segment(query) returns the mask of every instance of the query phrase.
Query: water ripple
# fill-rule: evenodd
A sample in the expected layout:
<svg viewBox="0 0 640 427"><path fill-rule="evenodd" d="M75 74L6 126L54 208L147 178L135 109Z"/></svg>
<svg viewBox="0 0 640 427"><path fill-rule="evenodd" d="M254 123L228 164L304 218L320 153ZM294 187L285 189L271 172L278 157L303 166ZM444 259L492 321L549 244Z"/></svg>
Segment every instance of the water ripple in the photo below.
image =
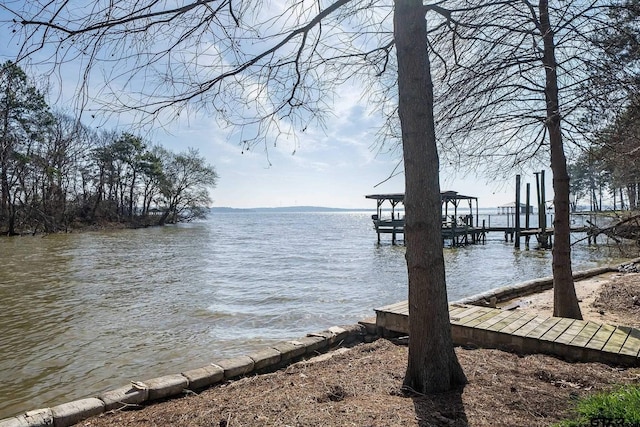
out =
<svg viewBox="0 0 640 427"><path fill-rule="evenodd" d="M406 299L406 271L403 246L376 245L368 213L289 214L241 212L217 215L209 221L167 227L0 239L0 369L0 419L25 410L62 403L126 384L130 379L143 379L201 366L216 359L246 353L279 340L290 339L337 324L349 324L373 313L371 308ZM497 238L483 246L445 250L449 296L455 299L491 288L550 274L550 253L539 251L517 251ZM573 251L577 267L594 267L604 255L584 246Z"/></svg>

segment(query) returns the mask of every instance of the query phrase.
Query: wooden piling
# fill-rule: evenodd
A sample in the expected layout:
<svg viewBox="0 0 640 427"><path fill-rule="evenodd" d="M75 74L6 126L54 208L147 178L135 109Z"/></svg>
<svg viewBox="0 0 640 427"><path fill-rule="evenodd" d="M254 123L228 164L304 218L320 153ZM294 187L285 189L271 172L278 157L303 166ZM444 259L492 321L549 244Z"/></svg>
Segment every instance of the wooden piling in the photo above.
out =
<svg viewBox="0 0 640 427"><path fill-rule="evenodd" d="M516 176L515 212L514 224L515 228L515 243L514 247L520 249L520 197L521 177L518 173Z"/></svg>
<svg viewBox="0 0 640 427"><path fill-rule="evenodd" d="M530 227L530 213L531 209L530 200L530 192L531 188L530 183L526 183L526 205L525 228L528 230ZM530 236L528 235L526 236L525 237L525 244L527 248L529 245L530 240Z"/></svg>

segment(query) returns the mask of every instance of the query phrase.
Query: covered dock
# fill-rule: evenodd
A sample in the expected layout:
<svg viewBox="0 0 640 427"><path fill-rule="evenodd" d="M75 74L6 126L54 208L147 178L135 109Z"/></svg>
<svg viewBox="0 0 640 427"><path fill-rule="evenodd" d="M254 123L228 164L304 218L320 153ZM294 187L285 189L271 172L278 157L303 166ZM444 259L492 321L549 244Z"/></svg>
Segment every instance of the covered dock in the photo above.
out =
<svg viewBox="0 0 640 427"><path fill-rule="evenodd" d="M443 246L448 240L451 246L457 246L484 242L486 237L483 229L479 228L477 223L478 213L478 202L477 197L461 195L454 191L446 191L441 193L442 215L442 234ZM383 194L365 195L367 199L377 200L376 214L372 215L373 224L377 234L379 244L381 240L381 234L392 234L392 244L396 244L398 235L402 234L404 239L404 193L393 193L391 194ZM463 207L468 203L468 210Z"/></svg>

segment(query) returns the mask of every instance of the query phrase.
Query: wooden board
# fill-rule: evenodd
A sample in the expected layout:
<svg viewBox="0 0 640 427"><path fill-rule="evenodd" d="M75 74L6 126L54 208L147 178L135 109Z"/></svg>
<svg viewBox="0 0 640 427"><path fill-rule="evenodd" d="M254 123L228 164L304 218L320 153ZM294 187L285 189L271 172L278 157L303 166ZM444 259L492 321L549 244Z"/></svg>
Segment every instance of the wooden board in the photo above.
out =
<svg viewBox="0 0 640 427"><path fill-rule="evenodd" d="M613 353L618 354L620 351L629 335L629 331L625 331L617 326L612 334L602 349L603 352Z"/></svg>
<svg viewBox="0 0 640 427"><path fill-rule="evenodd" d="M478 317L470 321L463 324L463 326L468 327L475 327L480 324L499 315L502 311L495 309L488 309L485 313Z"/></svg>
<svg viewBox="0 0 640 427"><path fill-rule="evenodd" d="M584 347L591 339L600 328L601 325L590 321L588 321L584 328L575 337L570 343L571 346Z"/></svg>
<svg viewBox="0 0 640 427"><path fill-rule="evenodd" d="M535 328L525 335L528 338L539 339L559 322L562 318L554 317L550 317L545 319Z"/></svg>
<svg viewBox="0 0 640 427"><path fill-rule="evenodd" d="M400 302L389 305L376 309L374 310L376 311L391 312L398 313L396 312L401 312L407 314L408 314L408 301L405 300Z"/></svg>
<svg viewBox="0 0 640 427"><path fill-rule="evenodd" d="M556 343L565 345L569 345L574 338L582 331L587 324L587 322L579 320L575 320L564 332L555 339Z"/></svg>
<svg viewBox="0 0 640 427"><path fill-rule="evenodd" d="M475 327L482 329L487 329L501 322L506 322L506 324L510 323L515 320L522 316L524 313L520 312L506 311L501 311L497 315L491 318L484 321Z"/></svg>
<svg viewBox="0 0 640 427"><path fill-rule="evenodd" d="M575 321L574 319L561 318L556 324L540 337L541 340L554 341L570 327Z"/></svg>
<svg viewBox="0 0 640 427"><path fill-rule="evenodd" d="M535 319L536 319L536 316L530 314L526 314L515 320L505 325L502 325L503 322L499 322L499 323L487 329L492 330L506 334L510 334L524 326Z"/></svg>
<svg viewBox="0 0 640 427"><path fill-rule="evenodd" d="M460 321L465 318L482 309L482 307L478 306L472 306L461 312L456 314L455 316L451 316L451 322L454 323L459 324Z"/></svg>
<svg viewBox="0 0 640 427"><path fill-rule="evenodd" d="M496 310L489 308L479 307L479 309L465 316L460 318L457 322L451 322L461 326L466 326L470 323L472 323L476 320L488 314L492 314Z"/></svg>
<svg viewBox="0 0 640 427"><path fill-rule="evenodd" d="M589 348L597 350L601 350L604 346L615 330L616 329L614 326L603 324L599 329L589 341L585 346L585 348Z"/></svg>
<svg viewBox="0 0 640 427"><path fill-rule="evenodd" d="M538 316L532 319L520 328L512 332L512 335L525 337L539 326L546 320L549 319L548 317Z"/></svg>
<svg viewBox="0 0 640 427"><path fill-rule="evenodd" d="M637 357L639 357L640 349L640 330L632 328L624 327L617 327L620 329L628 331L628 336L622 348L620 349L619 354Z"/></svg>
<svg viewBox="0 0 640 427"><path fill-rule="evenodd" d="M468 306L463 307L457 306L450 306L449 313L450 318L455 316L462 312L463 311L469 308Z"/></svg>

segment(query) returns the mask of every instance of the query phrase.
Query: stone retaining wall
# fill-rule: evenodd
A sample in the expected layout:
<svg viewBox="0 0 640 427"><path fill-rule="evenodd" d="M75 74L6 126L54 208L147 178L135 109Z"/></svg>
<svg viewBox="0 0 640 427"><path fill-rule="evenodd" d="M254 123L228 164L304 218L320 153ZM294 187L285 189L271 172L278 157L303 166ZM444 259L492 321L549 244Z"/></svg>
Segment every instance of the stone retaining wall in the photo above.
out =
<svg viewBox="0 0 640 427"><path fill-rule="evenodd" d="M335 326L325 331L309 334L301 339L282 342L245 356L220 360L203 367L183 372L142 381L132 381L130 385L105 392L97 396L78 400L48 408L33 410L13 417L0 420L0 427L41 427L46 426L63 427L70 426L90 417L131 405L138 405L183 394L187 390L198 391L224 381L251 374L257 374L276 370L306 357L311 357L336 347L345 346L373 339L362 324L341 327Z"/></svg>

